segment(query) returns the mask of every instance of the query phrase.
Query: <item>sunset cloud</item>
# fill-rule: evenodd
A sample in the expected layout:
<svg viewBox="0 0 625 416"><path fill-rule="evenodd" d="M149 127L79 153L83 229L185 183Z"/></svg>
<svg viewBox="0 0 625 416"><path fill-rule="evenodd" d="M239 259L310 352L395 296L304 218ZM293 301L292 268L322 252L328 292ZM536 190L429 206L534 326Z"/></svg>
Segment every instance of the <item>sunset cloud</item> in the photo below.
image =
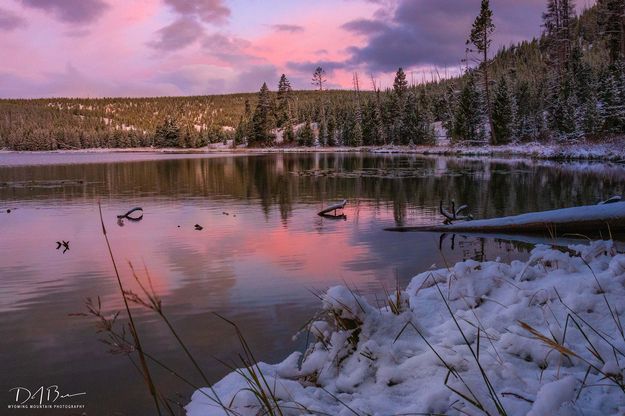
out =
<svg viewBox="0 0 625 416"><path fill-rule="evenodd" d="M304 27L298 25L288 24L275 24L271 26L274 30L284 32L288 32L293 33L302 32L305 30Z"/></svg>
<svg viewBox="0 0 625 416"><path fill-rule="evenodd" d="M230 9L226 6L222 0L165 0L165 2L177 12L183 15L188 16L196 17L205 22L210 23L224 23L230 15L231 13Z"/></svg>
<svg viewBox="0 0 625 416"><path fill-rule="evenodd" d="M0 8L0 30L8 31L16 29L20 27L26 26L26 20L12 11L6 9Z"/></svg>
<svg viewBox="0 0 625 416"><path fill-rule="evenodd" d="M271 0L143 0L139 2L123 0L7 0L0 9L0 49L4 52L0 65L0 97L100 96L121 95L187 95L257 91L264 80L275 90L279 74L286 73L294 88L311 89L311 72L318 66L325 68L330 88L351 88L353 72L360 72L365 80L373 75L383 87L390 86L394 72L400 66L419 78L435 69L458 68L472 21L479 10L480 0L320 0L316 2ZM494 48L539 35L545 0L500 0L492 2L496 28Z"/></svg>
<svg viewBox="0 0 625 416"><path fill-rule="evenodd" d="M203 29L201 25L192 18L183 17L160 29L156 33L157 39L148 43L152 47L159 50L166 51L176 50L187 46L198 40L203 35Z"/></svg>
<svg viewBox="0 0 625 416"><path fill-rule="evenodd" d="M84 24L92 22L99 18L109 7L108 4L101 0L65 0L61 1L55 0L21 0L24 5L33 8L42 10L50 14L60 21L72 24Z"/></svg>

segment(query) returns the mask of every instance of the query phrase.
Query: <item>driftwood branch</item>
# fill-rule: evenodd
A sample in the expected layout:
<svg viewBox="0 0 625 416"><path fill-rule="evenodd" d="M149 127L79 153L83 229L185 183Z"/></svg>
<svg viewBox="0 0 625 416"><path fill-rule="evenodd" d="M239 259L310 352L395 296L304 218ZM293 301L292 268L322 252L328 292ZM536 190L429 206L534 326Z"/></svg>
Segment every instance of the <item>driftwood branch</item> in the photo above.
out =
<svg viewBox="0 0 625 416"><path fill-rule="evenodd" d="M124 214L118 215L117 216L118 219L127 219L133 221L137 221L143 218L143 209L140 207L135 207ZM132 214L139 211L142 212L138 215L134 215L134 217Z"/></svg>
<svg viewBox="0 0 625 416"><path fill-rule="evenodd" d="M439 210L441 214L446 219L442 222L446 225L450 225L455 221L469 221L473 219L472 215L468 211L469 209L468 205L463 205L456 209L455 206L455 201L451 200L451 211L447 211L443 206L443 200L440 200Z"/></svg>
<svg viewBox="0 0 625 416"><path fill-rule="evenodd" d="M330 206L319 212L318 213L319 216L323 216L329 213L334 211L335 215L336 214L335 210L343 209L347 203L347 200L343 200L343 201L336 204Z"/></svg>

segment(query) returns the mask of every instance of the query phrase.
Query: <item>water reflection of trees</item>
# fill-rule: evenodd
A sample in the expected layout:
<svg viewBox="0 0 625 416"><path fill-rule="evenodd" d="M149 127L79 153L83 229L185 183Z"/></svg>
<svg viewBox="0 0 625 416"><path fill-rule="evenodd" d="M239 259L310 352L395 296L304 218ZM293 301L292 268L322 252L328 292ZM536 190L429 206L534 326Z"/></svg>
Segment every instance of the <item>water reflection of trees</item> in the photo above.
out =
<svg viewBox="0 0 625 416"><path fill-rule="evenodd" d="M434 216L440 199L470 204L476 217L488 217L561 207L594 203L608 196L621 193L625 169L617 166L559 164L543 162L351 154L281 154L194 159L182 159L125 163L0 168L0 201L53 199L67 202L78 199L153 197L169 199L192 198L230 199L260 205L267 215L274 209L278 209L284 221L291 217L294 203L320 204L342 199L376 208L391 205L395 222L402 224L426 212Z"/></svg>

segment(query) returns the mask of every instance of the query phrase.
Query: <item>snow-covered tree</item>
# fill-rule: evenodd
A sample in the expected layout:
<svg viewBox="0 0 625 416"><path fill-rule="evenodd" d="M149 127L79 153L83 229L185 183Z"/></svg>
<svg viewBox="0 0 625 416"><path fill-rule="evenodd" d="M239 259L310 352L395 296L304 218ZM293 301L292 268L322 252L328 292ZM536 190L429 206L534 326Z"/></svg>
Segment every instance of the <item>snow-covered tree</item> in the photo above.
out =
<svg viewBox="0 0 625 416"><path fill-rule="evenodd" d="M603 131L610 133L623 133L625 130L625 61L617 61L615 64L611 65L603 70L600 77L601 81L599 90L600 106L600 114L603 121Z"/></svg>
<svg viewBox="0 0 625 416"><path fill-rule="evenodd" d="M360 105L357 104L353 112L353 125L351 133L351 138L350 145L356 147L362 146L363 144L362 116Z"/></svg>
<svg viewBox="0 0 625 416"><path fill-rule="evenodd" d="M532 139L536 139L540 130L537 121L537 114L542 113L542 109L538 104L528 81L520 81L516 83L514 95L516 106L516 116L514 132L514 136L519 140L524 141L528 141Z"/></svg>
<svg viewBox="0 0 625 416"><path fill-rule="evenodd" d="M510 143L514 138L515 115L516 111L514 98L508 86L507 77L503 77L498 83L494 98L492 120L493 118L493 127L495 131L495 135L498 139L498 143Z"/></svg>
<svg viewBox="0 0 625 416"><path fill-rule="evenodd" d="M459 97L458 104L456 107L452 132L452 139L455 141L469 140L474 141L482 141L484 137L483 115L481 99L480 95L477 89L473 73L469 73Z"/></svg>
<svg viewBox="0 0 625 416"><path fill-rule="evenodd" d="M598 108L597 89L597 85L593 71L589 63L584 60L581 48L575 47L571 53L570 70L574 84L574 91L576 99L576 111L575 118L576 122L577 134L588 137L593 136L600 131L603 123Z"/></svg>
<svg viewBox="0 0 625 416"><path fill-rule="evenodd" d="M490 101L490 94L489 71L488 67L489 61L488 54L492 40L492 35L495 29L492 16L492 11L490 8L489 0L482 0L479 14L474 21L468 42L472 44L480 55L481 62L479 69L482 73L484 86L486 115L488 119L490 127L490 136L492 144L498 144L498 139L493 124L491 104Z"/></svg>
<svg viewBox="0 0 625 416"><path fill-rule="evenodd" d="M441 99L440 108L441 106L441 120L443 127L447 132L450 137L452 133L455 120L455 113L457 105L457 95L454 90L454 86L450 84L447 87Z"/></svg>

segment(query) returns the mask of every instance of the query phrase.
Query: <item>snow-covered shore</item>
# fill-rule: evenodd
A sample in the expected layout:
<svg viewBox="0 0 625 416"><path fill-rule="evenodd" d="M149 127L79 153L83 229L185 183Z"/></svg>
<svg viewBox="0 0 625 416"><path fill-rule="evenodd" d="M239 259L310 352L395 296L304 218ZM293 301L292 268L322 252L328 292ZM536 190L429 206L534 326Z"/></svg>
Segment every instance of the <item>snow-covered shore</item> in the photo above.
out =
<svg viewBox="0 0 625 416"><path fill-rule="evenodd" d="M538 245L527 262L465 261L450 268L428 271L414 277L406 289L390 296L388 306L381 309L371 306L364 298L341 286L330 288L322 297L322 316L310 325L311 338L316 339L305 353L295 352L278 365L258 364L265 377L264 388L277 398L284 415L318 414L351 415L443 414L450 415L625 415L625 341L620 324L625 321L625 254L617 254L610 241L597 241L587 245L572 246L565 252ZM232 372L214 386L214 391L237 415L259 415L259 402L243 377ZM189 416L224 415L224 410L213 403L211 389L205 388L195 392L186 409Z"/></svg>
<svg viewBox="0 0 625 416"><path fill-rule="evenodd" d="M382 154L407 154L463 156L518 157L535 159L556 160L588 160L625 162L625 139L612 139L602 143L588 143L582 142L570 144L550 144L532 143L496 146L487 145L483 146L442 145L434 146L374 146L352 147L285 147L251 148L239 147L235 149L222 144L213 144L206 147L193 149L173 148L155 148L151 147L135 148L101 148L69 150L19 152L0 149L0 153L121 153L158 153L203 154L276 153L301 153L316 152L321 153L344 152L360 152Z"/></svg>
<svg viewBox="0 0 625 416"><path fill-rule="evenodd" d="M369 148L372 153L412 153L429 155L480 156L515 156L540 159L575 160L592 160L621 161L625 160L625 143L621 138L600 143L587 143L583 142L571 144L550 144L532 143L495 146L488 145L482 146L464 146L460 145L454 146L449 145L443 146L387 147Z"/></svg>

